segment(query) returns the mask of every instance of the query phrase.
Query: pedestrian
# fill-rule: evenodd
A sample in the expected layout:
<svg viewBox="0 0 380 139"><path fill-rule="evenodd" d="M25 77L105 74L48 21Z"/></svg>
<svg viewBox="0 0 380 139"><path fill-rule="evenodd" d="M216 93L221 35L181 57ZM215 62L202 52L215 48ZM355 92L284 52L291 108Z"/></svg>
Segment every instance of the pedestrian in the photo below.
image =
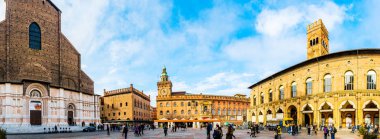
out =
<svg viewBox="0 0 380 139"><path fill-rule="evenodd" d="M55 129L55 133L58 133L58 129L56 124L54 128Z"/></svg>
<svg viewBox="0 0 380 139"><path fill-rule="evenodd" d="M324 135L324 139L327 139L328 131L327 127L325 126L323 127Z"/></svg>
<svg viewBox="0 0 380 139"><path fill-rule="evenodd" d="M259 127L257 123L255 126L255 130L258 135L259 132Z"/></svg>
<svg viewBox="0 0 380 139"><path fill-rule="evenodd" d="M213 138L216 139L221 139L222 135L221 137L222 133L221 128L220 128L218 124L217 124L215 129L213 133Z"/></svg>
<svg viewBox="0 0 380 139"><path fill-rule="evenodd" d="M308 136L310 136L311 127L310 129L311 125L310 127L308 124L306 125L307 129Z"/></svg>
<svg viewBox="0 0 380 139"><path fill-rule="evenodd" d="M226 135L226 139L232 139L232 137L236 138L233 134L234 130L231 124L228 128Z"/></svg>
<svg viewBox="0 0 380 139"><path fill-rule="evenodd" d="M375 127L373 131L373 135L376 135L377 136L379 132L379 128L378 125L375 125Z"/></svg>
<svg viewBox="0 0 380 139"><path fill-rule="evenodd" d="M313 127L315 135L317 135L317 129L318 131L317 126L318 125L313 125Z"/></svg>
<svg viewBox="0 0 380 139"><path fill-rule="evenodd" d="M331 139L335 139L335 134L337 131L337 130L334 125L333 123L330 131L331 137Z"/></svg>
<svg viewBox="0 0 380 139"><path fill-rule="evenodd" d="M110 131L109 124L107 124L107 135L109 136L110 135Z"/></svg>
<svg viewBox="0 0 380 139"><path fill-rule="evenodd" d="M212 129L212 125L209 123L208 123L206 128L207 132L207 139L210 139L210 133Z"/></svg>
<svg viewBox="0 0 380 139"><path fill-rule="evenodd" d="M281 139L281 135L282 133L280 125L277 125L277 139Z"/></svg>
<svg viewBox="0 0 380 139"><path fill-rule="evenodd" d="M123 134L125 139L127 139L128 129L128 127L126 123L125 126L124 126L122 134Z"/></svg>
<svg viewBox="0 0 380 139"><path fill-rule="evenodd" d="M256 133L255 129L255 125L252 125L251 128L251 132L250 137L256 137L255 133Z"/></svg>
<svg viewBox="0 0 380 139"><path fill-rule="evenodd" d="M164 128L164 132L165 136L167 136L167 132L168 128L165 124L163 130Z"/></svg>
<svg viewBox="0 0 380 139"><path fill-rule="evenodd" d="M145 133L143 132L145 127L145 126L143 123L141 126L141 131L142 135Z"/></svg>

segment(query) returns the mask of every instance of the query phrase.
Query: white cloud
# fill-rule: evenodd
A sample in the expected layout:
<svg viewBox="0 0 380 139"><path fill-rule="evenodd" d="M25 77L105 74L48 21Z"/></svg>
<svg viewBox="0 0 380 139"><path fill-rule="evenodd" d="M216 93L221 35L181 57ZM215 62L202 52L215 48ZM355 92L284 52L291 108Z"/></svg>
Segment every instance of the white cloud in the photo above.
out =
<svg viewBox="0 0 380 139"><path fill-rule="evenodd" d="M334 31L334 28L341 25L348 17L346 14L347 6L339 6L329 1L325 1L319 5L308 4L294 5L279 9L265 9L258 15L255 26L257 31L261 33L260 35L248 37L243 39L234 40L229 44L224 47L224 52L232 59L245 62L250 68L252 70L258 73L263 73L257 78L261 79L286 67L293 65L298 62L306 60L306 25L315 21L320 18L322 18L330 33Z"/></svg>
<svg viewBox="0 0 380 139"><path fill-rule="evenodd" d="M6 6L6 4L4 0L0 0L0 21L1 21L5 20Z"/></svg>

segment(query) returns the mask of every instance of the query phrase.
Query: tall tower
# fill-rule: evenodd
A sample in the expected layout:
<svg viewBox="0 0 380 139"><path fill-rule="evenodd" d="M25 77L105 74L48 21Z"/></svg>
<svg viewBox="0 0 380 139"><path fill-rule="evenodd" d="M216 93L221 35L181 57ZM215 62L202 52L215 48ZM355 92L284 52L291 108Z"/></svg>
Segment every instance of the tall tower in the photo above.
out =
<svg viewBox="0 0 380 139"><path fill-rule="evenodd" d="M161 75L160 80L161 81L157 82L158 90L158 96L170 96L172 92L172 83L169 79L169 75L168 77L166 70L166 67L164 66L162 70L162 74Z"/></svg>
<svg viewBox="0 0 380 139"><path fill-rule="evenodd" d="M307 28L307 59L310 59L328 54L329 54L329 41L328 32L326 28L321 19L319 19L319 20L315 22L308 25Z"/></svg>

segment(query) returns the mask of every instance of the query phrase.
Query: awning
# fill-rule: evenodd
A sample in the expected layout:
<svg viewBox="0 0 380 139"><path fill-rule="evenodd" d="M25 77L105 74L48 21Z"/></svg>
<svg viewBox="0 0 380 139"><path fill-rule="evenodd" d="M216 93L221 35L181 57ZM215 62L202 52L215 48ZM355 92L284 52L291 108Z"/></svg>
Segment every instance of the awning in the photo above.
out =
<svg viewBox="0 0 380 139"><path fill-rule="evenodd" d="M154 120L154 122L220 122L220 120L213 119L210 119L206 120Z"/></svg>

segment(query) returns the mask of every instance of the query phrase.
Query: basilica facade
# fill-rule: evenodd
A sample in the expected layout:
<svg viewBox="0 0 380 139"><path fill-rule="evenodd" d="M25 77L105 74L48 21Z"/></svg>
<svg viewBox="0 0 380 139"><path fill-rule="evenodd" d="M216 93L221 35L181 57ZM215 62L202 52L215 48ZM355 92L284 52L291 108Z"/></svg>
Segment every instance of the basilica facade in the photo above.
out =
<svg viewBox="0 0 380 139"><path fill-rule="evenodd" d="M337 129L348 128L357 125L367 124L374 125L379 125L380 93L377 83L379 79L377 75L380 71L380 49L364 49L350 50L333 53L329 53L329 37L328 32L322 21L323 20L319 20L307 26L307 60L278 72L250 86L251 92L250 100L251 104L248 114L249 121L266 125L272 123L278 124L283 118L292 118L297 125L315 125L319 126L328 125L334 125Z"/></svg>
<svg viewBox="0 0 380 139"><path fill-rule="evenodd" d="M27 127L31 126L44 127L57 125L64 126L97 123L100 121L99 110L99 96L94 94L93 80L81 69L81 55L64 35L61 31L61 11L49 0L5 0L6 8L6 13L5 20L0 21L0 126L3 128L12 129L12 127Z"/></svg>

